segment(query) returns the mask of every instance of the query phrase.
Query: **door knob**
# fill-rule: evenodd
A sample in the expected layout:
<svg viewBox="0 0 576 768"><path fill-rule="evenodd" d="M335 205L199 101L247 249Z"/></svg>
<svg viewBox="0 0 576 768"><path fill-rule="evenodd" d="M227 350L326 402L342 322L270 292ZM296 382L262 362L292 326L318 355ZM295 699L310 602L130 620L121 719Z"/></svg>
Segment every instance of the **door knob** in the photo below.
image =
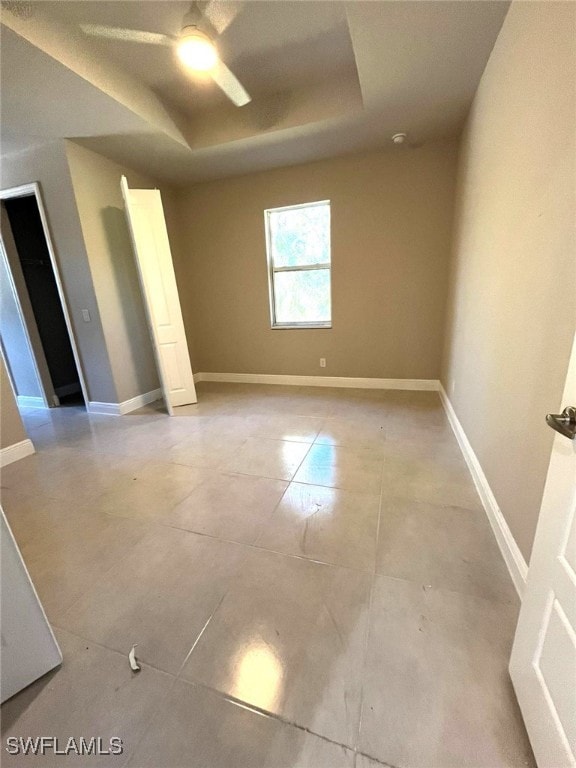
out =
<svg viewBox="0 0 576 768"><path fill-rule="evenodd" d="M546 414L546 422L550 427L564 436L572 440L576 438L576 407L572 406L568 406L563 410L562 414Z"/></svg>

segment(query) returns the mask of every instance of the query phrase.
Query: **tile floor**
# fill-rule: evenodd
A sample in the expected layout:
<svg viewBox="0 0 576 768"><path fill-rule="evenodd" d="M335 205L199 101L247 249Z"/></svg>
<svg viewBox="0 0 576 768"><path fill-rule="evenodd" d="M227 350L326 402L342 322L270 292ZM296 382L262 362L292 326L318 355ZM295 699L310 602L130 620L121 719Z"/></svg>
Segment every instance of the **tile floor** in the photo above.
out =
<svg viewBox="0 0 576 768"><path fill-rule="evenodd" d="M198 405L179 409L182 417L169 419L157 404L125 417L89 417L79 408L27 412L24 417L38 453L3 469L2 503L63 651L64 665L2 706L3 736L121 737L125 751L120 757L16 758L3 754L2 766L90 765L141 768L376 768L382 764L399 768L440 768L533 766L533 760L506 670L518 609L517 599L471 480L436 393L201 384ZM126 655L135 642L143 669L132 674Z"/></svg>

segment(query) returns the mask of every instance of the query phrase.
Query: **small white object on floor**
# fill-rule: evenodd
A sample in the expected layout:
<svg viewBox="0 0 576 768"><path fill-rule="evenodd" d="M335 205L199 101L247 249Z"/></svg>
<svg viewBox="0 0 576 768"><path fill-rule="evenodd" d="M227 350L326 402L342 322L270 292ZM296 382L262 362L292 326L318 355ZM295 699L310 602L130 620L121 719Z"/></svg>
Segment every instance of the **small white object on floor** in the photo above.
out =
<svg viewBox="0 0 576 768"><path fill-rule="evenodd" d="M136 672L142 670L136 659L135 653L135 649L138 644L134 644L129 654L129 659L130 665L132 670Z"/></svg>

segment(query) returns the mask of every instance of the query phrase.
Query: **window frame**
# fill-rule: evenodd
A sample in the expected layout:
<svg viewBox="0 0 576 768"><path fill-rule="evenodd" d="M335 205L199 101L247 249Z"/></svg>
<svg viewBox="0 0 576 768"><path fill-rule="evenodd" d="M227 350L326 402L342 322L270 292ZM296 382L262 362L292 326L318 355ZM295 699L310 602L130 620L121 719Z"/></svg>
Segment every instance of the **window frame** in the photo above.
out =
<svg viewBox="0 0 576 768"><path fill-rule="evenodd" d="M318 329L332 328L332 278L331 274L332 264L332 243L331 230L332 220L331 201L328 199L310 202L264 209L264 217L268 275L269 301L270 306L271 330ZM270 215L274 213L302 208L309 208L321 205L328 205L330 214L329 235L329 250L330 260L328 264L316 264L279 267L274 267L271 238ZM330 320L326 321L279 323L276 318L274 273L314 271L316 270L329 270L330 310Z"/></svg>

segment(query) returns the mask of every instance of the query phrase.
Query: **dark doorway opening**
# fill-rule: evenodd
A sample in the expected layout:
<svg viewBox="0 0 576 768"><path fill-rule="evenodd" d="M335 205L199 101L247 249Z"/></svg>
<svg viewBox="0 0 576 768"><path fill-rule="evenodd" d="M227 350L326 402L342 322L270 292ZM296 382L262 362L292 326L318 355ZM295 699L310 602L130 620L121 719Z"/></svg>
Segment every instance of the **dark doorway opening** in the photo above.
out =
<svg viewBox="0 0 576 768"><path fill-rule="evenodd" d="M84 405L82 390L54 272L35 195L7 199L2 203L5 207L34 316L52 383L61 405Z"/></svg>

